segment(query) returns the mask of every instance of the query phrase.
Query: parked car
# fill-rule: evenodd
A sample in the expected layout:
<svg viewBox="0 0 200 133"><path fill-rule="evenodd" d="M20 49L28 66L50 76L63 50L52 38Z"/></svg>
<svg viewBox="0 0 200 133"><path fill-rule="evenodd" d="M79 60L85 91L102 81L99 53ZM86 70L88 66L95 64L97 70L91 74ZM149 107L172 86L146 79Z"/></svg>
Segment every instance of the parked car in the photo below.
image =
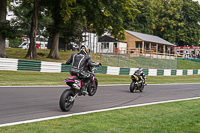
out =
<svg viewBox="0 0 200 133"><path fill-rule="evenodd" d="M36 45L37 49L47 49L46 44L47 46L47 42L44 42L36 41ZM28 41L24 41L23 43L18 46L18 48L24 49L28 49L29 47L30 42Z"/></svg>
<svg viewBox="0 0 200 133"><path fill-rule="evenodd" d="M79 46L78 45L74 43L70 43L71 47L73 51L79 51Z"/></svg>
<svg viewBox="0 0 200 133"><path fill-rule="evenodd" d="M31 42L24 41L23 43L18 46L18 48L27 49L29 48L29 43Z"/></svg>

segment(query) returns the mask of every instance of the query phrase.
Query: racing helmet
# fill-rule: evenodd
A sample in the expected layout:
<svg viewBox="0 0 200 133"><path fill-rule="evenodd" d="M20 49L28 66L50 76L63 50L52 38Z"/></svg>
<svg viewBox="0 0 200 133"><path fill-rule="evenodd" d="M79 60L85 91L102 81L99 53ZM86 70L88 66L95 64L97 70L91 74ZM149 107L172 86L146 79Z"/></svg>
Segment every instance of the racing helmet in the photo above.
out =
<svg viewBox="0 0 200 133"><path fill-rule="evenodd" d="M87 46L86 45L82 45L80 48L80 53L81 51L84 52L85 54L89 54L89 50Z"/></svg>
<svg viewBox="0 0 200 133"><path fill-rule="evenodd" d="M142 71L144 69L140 68L138 70Z"/></svg>

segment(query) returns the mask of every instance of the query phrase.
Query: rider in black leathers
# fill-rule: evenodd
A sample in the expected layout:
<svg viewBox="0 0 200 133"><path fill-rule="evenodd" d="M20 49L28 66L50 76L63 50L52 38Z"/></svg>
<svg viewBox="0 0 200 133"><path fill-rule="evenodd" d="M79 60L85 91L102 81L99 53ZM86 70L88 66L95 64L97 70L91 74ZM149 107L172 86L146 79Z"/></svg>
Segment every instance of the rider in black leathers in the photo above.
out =
<svg viewBox="0 0 200 133"><path fill-rule="evenodd" d="M91 72L87 71L86 68L88 66L92 67L93 66L98 66L102 65L100 63L96 63L92 62L91 58L89 54L89 51L87 47L88 46L82 45L80 49L80 52L78 53L73 53L66 63L67 65L71 64L70 74L74 76L78 76L79 78L84 79L84 83L85 83L81 88L80 92L82 93L80 94L87 94L86 87L87 85L90 81L93 76Z"/></svg>
<svg viewBox="0 0 200 133"><path fill-rule="evenodd" d="M137 75L140 81L142 81L144 84L145 86L145 78L146 78L144 73L140 67L139 69L135 71L134 75Z"/></svg>

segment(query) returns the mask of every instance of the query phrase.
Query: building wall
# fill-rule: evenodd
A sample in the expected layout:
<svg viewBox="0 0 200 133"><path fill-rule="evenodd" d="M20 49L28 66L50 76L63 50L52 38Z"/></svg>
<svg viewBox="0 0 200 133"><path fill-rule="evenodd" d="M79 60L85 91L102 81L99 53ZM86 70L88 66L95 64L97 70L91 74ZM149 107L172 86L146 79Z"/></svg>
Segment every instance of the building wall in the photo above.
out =
<svg viewBox="0 0 200 133"><path fill-rule="evenodd" d="M97 47L97 53L116 53L125 54L127 49L127 43L121 42L114 42L117 43L117 47L115 47L113 42L98 42ZM103 48L105 47L101 45L105 45L103 44L109 44L109 48Z"/></svg>
<svg viewBox="0 0 200 133"><path fill-rule="evenodd" d="M125 33L126 37L127 47L128 49L132 49L136 48L136 41L142 41L142 40L126 32Z"/></svg>
<svg viewBox="0 0 200 133"><path fill-rule="evenodd" d="M98 42L97 45L97 53L114 53L113 49L114 51L113 47L114 48L113 42ZM105 44L109 44L109 48L104 48L102 45Z"/></svg>
<svg viewBox="0 0 200 133"><path fill-rule="evenodd" d="M126 53L127 47L127 43L122 42L118 42L118 46L120 51L120 54L122 54Z"/></svg>
<svg viewBox="0 0 200 133"><path fill-rule="evenodd" d="M88 48L92 51L90 52L97 53L97 48L98 36L96 34L92 33L90 33L86 32L85 34L85 31L82 35L86 37L83 37L83 43L82 41L81 45L85 45L89 47Z"/></svg>

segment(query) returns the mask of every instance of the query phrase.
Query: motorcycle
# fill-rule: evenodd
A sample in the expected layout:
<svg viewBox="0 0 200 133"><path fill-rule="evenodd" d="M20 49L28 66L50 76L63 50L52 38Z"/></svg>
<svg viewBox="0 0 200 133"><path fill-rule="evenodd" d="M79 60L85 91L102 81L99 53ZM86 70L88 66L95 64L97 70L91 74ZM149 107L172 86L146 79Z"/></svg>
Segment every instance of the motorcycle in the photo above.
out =
<svg viewBox="0 0 200 133"><path fill-rule="evenodd" d="M146 87L146 85L143 80L139 80L141 79L136 75L132 74L134 75L131 75L132 83L130 85L130 92L131 92L135 93L137 89L138 90L141 92L143 92L144 88L145 85ZM146 80L146 79L147 78L143 79Z"/></svg>
<svg viewBox="0 0 200 133"><path fill-rule="evenodd" d="M98 85L98 81L94 73L94 69L95 71L96 69L97 68L94 67L90 68L90 71L92 75L93 73L93 78L91 79L89 83L86 84L84 80L85 79L81 79L76 76L72 76L62 81L65 82L66 82L66 83L70 88L71 89L66 89L62 94L60 98L59 105L61 110L65 112L69 111L72 107L76 98L79 96L86 95L92 96L96 93ZM87 94L81 94L80 90L82 89L80 88L84 85L84 83L87 89Z"/></svg>

